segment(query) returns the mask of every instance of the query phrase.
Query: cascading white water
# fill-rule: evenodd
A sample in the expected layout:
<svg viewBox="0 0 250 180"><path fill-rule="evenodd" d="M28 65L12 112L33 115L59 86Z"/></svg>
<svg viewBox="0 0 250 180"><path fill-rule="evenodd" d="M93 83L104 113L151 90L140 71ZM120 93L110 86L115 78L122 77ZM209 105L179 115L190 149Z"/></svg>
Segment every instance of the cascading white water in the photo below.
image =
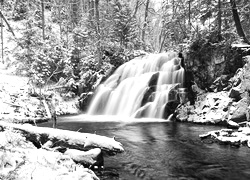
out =
<svg viewBox="0 0 250 180"><path fill-rule="evenodd" d="M98 88L92 100L87 113L93 115L118 115L134 117L142 117L163 118L165 106L168 102L177 100L177 88L183 87L184 75L184 70L181 66L181 61L176 52L166 52L168 53L152 54L142 57L136 58L122 65L102 84Z"/></svg>

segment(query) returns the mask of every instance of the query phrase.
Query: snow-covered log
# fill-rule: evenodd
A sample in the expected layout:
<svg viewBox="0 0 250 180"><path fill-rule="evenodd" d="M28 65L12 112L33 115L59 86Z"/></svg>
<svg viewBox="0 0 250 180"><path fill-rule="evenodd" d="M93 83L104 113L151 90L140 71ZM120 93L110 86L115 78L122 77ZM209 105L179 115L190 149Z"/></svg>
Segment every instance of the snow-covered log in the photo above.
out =
<svg viewBox="0 0 250 180"><path fill-rule="evenodd" d="M110 155L114 155L114 154L123 152L124 150L121 143L117 141L113 138L111 138L104 136L94 134L86 133L75 132L73 131L56 129L44 127L39 127L33 126L29 124L22 124L24 125L8 123L4 122L0 122L0 127L5 128L3 129L9 128L13 128L14 130L18 130L25 136L27 140L31 141L35 146L40 147L47 142L50 141L53 143L52 148L60 146L72 149L85 150L85 151L91 149L95 148L99 148L103 151L107 152Z"/></svg>

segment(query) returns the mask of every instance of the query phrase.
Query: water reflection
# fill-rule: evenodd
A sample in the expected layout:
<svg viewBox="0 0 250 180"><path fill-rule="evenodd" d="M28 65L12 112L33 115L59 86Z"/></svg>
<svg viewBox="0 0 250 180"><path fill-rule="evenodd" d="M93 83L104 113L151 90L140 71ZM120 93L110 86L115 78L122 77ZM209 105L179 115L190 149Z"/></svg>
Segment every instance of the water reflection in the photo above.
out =
<svg viewBox="0 0 250 180"><path fill-rule="evenodd" d="M67 120L67 118L63 118L59 120L58 127L62 129L80 130L82 132L96 133L102 135L114 137L124 145L125 153L105 159L105 172L101 175L101 179L111 180L114 179L124 180L143 179L165 180L168 179L230 179L250 179L250 150L245 147L237 148L223 145L203 143L199 139L198 135L206 132L212 130L220 129L221 127L198 125L183 123L166 122L164 123L135 123L131 124L115 122L92 123L90 122L85 123L80 121ZM42 126L50 126L48 123Z"/></svg>

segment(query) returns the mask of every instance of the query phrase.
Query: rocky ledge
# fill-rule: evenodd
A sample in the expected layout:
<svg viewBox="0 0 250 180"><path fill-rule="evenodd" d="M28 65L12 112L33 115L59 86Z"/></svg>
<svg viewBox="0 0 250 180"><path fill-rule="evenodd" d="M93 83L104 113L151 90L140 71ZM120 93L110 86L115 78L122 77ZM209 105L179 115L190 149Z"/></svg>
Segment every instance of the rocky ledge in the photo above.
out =
<svg viewBox="0 0 250 180"><path fill-rule="evenodd" d="M215 80L213 85L211 87L210 91L205 92L205 91L198 89L197 85L193 85L192 89L196 94L196 98L195 103L191 105L189 102L182 104L178 106L175 112L175 116L178 121L185 121L198 123L213 124L222 124L237 128L241 125L239 124L249 121L250 103L250 56L245 56L245 64L243 68L238 69L235 75L231 78L225 81L228 78L220 77Z"/></svg>

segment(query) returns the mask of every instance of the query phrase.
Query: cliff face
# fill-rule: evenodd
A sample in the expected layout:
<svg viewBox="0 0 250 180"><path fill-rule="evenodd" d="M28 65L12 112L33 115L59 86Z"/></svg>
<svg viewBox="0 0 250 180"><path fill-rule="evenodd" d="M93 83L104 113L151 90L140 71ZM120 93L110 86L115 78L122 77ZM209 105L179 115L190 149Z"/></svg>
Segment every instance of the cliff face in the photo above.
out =
<svg viewBox="0 0 250 180"><path fill-rule="evenodd" d="M192 92L194 99L187 103L179 106L175 111L176 119L180 121L187 121L201 123L209 123L216 124L221 123L235 126L239 126L236 124L244 121L249 120L250 102L250 56L245 56L240 59L236 59L235 63L235 67L240 66L240 61L242 61L242 66L236 70L235 74L232 76L229 74L226 75L222 73L228 72L227 67L233 66L231 61L227 62L221 55L222 60L220 60L221 64L212 64L215 62L219 62L219 60L213 57L220 55L216 54L209 59L211 64L207 63L206 67L204 63L202 68L199 70L200 74L204 73L207 78L203 79L198 75L197 70L193 72L194 80L195 84L191 85ZM244 53L238 53L237 58L242 56ZM198 87L205 87L207 91L202 90ZM199 69L202 65L194 68L193 66L194 71L197 68ZM216 69L222 69L217 71ZM195 103L189 103L193 101ZM228 69L232 71L232 69Z"/></svg>
<svg viewBox="0 0 250 180"><path fill-rule="evenodd" d="M193 43L190 47L185 59L186 66L186 70L192 73L195 81L201 89L206 89L210 90L210 87L215 79L223 75L225 80L229 80L235 73L237 69L243 67L244 62L242 57L246 55L247 53L243 51L238 48L233 48L229 45L225 44L221 45L217 43L212 43L203 39Z"/></svg>

